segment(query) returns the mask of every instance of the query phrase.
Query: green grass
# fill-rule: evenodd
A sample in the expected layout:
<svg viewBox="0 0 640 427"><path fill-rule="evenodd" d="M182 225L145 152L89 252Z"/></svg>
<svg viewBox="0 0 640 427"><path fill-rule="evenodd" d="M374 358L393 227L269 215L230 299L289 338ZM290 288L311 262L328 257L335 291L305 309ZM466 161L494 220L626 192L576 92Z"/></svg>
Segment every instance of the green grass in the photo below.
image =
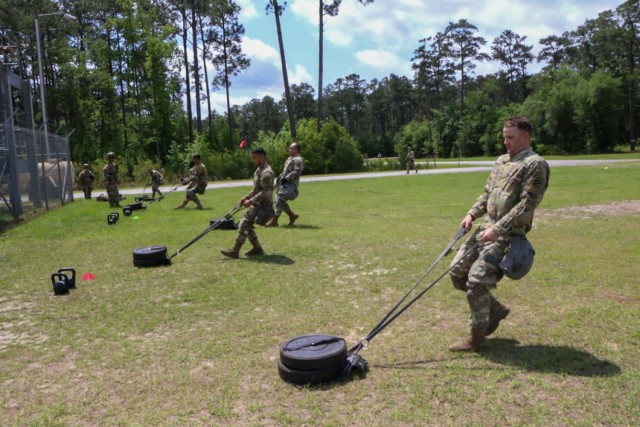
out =
<svg viewBox="0 0 640 427"><path fill-rule="evenodd" d="M363 337L417 280L455 234L459 222L483 187L487 173L407 176L304 184L293 206L301 215L298 226L256 230L268 255L254 259L227 260L218 251L233 244L236 232L214 230L175 259L172 266L138 270L132 266L132 249L152 244L167 245L170 254L207 228L209 219L223 216L248 189L244 188L208 190L202 198L206 210L172 210L183 194L177 193L109 227L107 203L81 200L19 224L0 236L0 426L185 426L278 426L485 425L618 426L640 424L640 368L636 359L640 340L640 317L638 215L618 211L615 202L639 200L640 164L553 168L551 183L530 237L538 253L532 272L520 282L502 281L495 294L513 309L492 338L487 353L454 355L446 347L467 334L467 302L445 279L373 340L362 354L372 367L365 379L299 389L279 379L276 366L281 342L305 333L328 333L344 337L350 347ZM60 267L75 267L79 276L91 271L98 279L82 283L67 296L54 297L49 276ZM610 204L602 213L591 214L579 207Z"/></svg>

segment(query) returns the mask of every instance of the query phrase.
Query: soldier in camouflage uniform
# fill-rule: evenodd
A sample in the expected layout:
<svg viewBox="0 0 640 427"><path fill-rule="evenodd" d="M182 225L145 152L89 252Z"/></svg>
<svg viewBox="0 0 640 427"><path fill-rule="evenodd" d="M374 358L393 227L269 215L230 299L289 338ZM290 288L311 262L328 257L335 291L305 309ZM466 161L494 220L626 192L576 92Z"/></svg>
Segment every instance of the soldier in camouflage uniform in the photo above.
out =
<svg viewBox="0 0 640 427"><path fill-rule="evenodd" d="M151 181L149 184L152 188L152 198L155 198L156 191L159 195L161 199L163 196L158 187L164 183L164 179L162 175L159 171L153 169L149 169L149 172L151 176Z"/></svg>
<svg viewBox="0 0 640 427"><path fill-rule="evenodd" d="M208 183L207 170L204 164L202 164L200 154L193 155L193 167L191 168L189 178L183 181L183 184L188 184L186 196L183 202L174 208L177 209L183 209L189 201L194 201L196 204L196 209L202 210L203 208L196 194L204 194Z"/></svg>
<svg viewBox="0 0 640 427"><path fill-rule="evenodd" d="M258 219L261 210L267 208L272 210L272 192L273 188L274 174L267 162L266 153L263 148L257 148L252 151L252 164L257 167L253 176L254 186L251 192L241 199L240 203L247 209L243 218L238 225L239 231L234 247L226 250L221 250L222 254L228 257L239 259L239 252L247 237L254 248L244 254L247 256L263 255L264 251L259 242L254 228L254 224Z"/></svg>
<svg viewBox="0 0 640 427"><path fill-rule="evenodd" d="M409 174L410 169L414 169L417 174L419 172L418 171L415 167L415 155L413 151L411 146L409 146L408 149L406 157L405 157L407 169L405 174Z"/></svg>
<svg viewBox="0 0 640 427"><path fill-rule="evenodd" d="M78 178L79 184L83 190L85 199L91 199L91 195L93 187L93 182L95 179L95 175L90 169L90 165L85 163L83 166L83 170L79 173Z"/></svg>
<svg viewBox="0 0 640 427"><path fill-rule="evenodd" d="M486 345L486 337L496 330L501 320L508 316L510 309L499 302L491 293L504 273L498 266L510 243L510 235L517 234L525 236L531 229L534 211L541 201L548 185L549 175L549 167L546 161L531 150L532 124L525 118L516 116L506 120L503 129L504 143L507 149L507 154L500 156L495 164L482 193L460 224L466 231L470 230L474 220L482 217L481 224L469 239L461 246L451 264L450 277L455 288L465 292L470 309L470 319L471 333L469 338L448 348L452 351L478 351ZM476 243L480 243L479 247L463 258L463 254Z"/></svg>
<svg viewBox="0 0 640 427"><path fill-rule="evenodd" d="M116 157L113 152L108 152L107 157L108 163L104 166L103 171L106 189L108 197L110 207L120 207L119 200L120 202L120 196L118 188L119 180L119 176L118 167L116 163L115 164Z"/></svg>
<svg viewBox="0 0 640 427"><path fill-rule="evenodd" d="M300 216L292 211L287 201L295 200L298 196L298 188L301 175L304 168L304 163L302 158L299 153L301 147L296 143L292 143L289 147L289 156L284 166L283 171L277 179L279 187L276 197L275 214L265 225L266 227L278 226L278 219L283 211L289 216L289 225L293 225Z"/></svg>

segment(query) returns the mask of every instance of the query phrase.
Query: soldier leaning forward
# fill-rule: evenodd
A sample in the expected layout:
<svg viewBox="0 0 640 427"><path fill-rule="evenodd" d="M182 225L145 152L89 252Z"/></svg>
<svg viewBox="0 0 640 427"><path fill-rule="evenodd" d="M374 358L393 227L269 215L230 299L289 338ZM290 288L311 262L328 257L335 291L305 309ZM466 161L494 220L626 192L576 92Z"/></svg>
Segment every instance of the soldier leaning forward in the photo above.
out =
<svg viewBox="0 0 640 427"><path fill-rule="evenodd" d="M158 187L164 183L164 179L161 173L158 171L154 169L149 169L149 172L151 177L151 181L149 184L152 188L152 198L155 198L156 191L159 195L161 199L163 197L162 193Z"/></svg>
<svg viewBox="0 0 640 427"><path fill-rule="evenodd" d="M252 191L239 201L247 209L243 218L239 224L239 232L233 248L220 251L223 255L233 258L238 258L240 250L247 238L254 247L244 255L248 256L263 255L264 251L259 242L254 227L254 223L264 225L273 215L272 197L274 174L267 162L266 153L263 148L257 148L252 151L252 164L258 168L254 171L253 180L254 185Z"/></svg>
<svg viewBox="0 0 640 427"><path fill-rule="evenodd" d="M189 201L194 201L196 204L196 209L202 210L203 208L196 194L204 194L208 183L207 170L205 166L202 162L199 154L193 155L193 165L190 171L189 177L187 180L183 180L183 184L188 184L186 196L182 203L174 208L177 209L183 209Z"/></svg>

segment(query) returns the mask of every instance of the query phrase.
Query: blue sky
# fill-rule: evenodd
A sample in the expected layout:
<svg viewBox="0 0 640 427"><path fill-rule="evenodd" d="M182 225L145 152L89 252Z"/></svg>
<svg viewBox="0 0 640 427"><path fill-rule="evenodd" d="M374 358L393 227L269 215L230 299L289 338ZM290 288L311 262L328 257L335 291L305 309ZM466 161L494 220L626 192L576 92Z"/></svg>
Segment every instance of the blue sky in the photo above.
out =
<svg viewBox="0 0 640 427"><path fill-rule="evenodd" d="M411 58L421 39L443 31L449 22L466 19L480 29L478 33L488 42L484 49L489 53L492 40L507 28L526 38L526 43L533 46L534 56L540 50L538 39L576 29L588 19L594 19L602 11L615 9L623 0L447 0L443 1L413 0L378 0L365 7L356 0L343 0L338 17L325 17L324 58L324 86L352 73L357 74L368 82L375 78L381 79L392 73L411 77ZM284 91L274 16L265 14L266 0L235 0L242 8L239 21L245 26L244 52L252 61L251 67L232 80L231 92L232 104L244 104L253 99L269 95L279 100ZM288 0L281 22L290 84L309 83L317 92L318 54L318 25L317 18L318 0ZM220 113L226 111L224 91L215 92L213 101L214 109ZM495 63L482 63L475 70L477 75L492 73L499 69ZM527 69L531 73L538 72L540 65L535 62Z"/></svg>

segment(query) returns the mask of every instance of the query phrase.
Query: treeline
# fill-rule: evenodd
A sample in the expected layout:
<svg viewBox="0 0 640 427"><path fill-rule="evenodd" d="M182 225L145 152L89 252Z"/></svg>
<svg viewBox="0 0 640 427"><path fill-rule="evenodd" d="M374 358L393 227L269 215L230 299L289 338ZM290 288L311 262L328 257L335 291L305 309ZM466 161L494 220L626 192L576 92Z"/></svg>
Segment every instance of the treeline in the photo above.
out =
<svg viewBox="0 0 640 427"><path fill-rule="evenodd" d="M293 132L305 148L303 153L309 160L309 170L318 173L361 169L360 157L404 153L406 145L413 145L418 155L457 156L494 155L502 151L501 128L505 116L517 113L529 116L536 126L535 146L542 153L606 153L623 144L635 150L638 95L637 66L640 56L640 0L630 0L561 35L551 35L539 41L543 48L536 54L525 37L506 29L491 42L483 38L479 29L466 19L450 23L438 33L415 42L412 77L392 75L368 82L353 73L323 87L320 108L316 89L305 83L285 88L282 100L268 97L229 107L222 113L210 110L212 91L224 90L229 100L230 79L251 65L240 49L244 29L238 18L240 8L231 0L198 0L34 1L6 0L0 5L1 61L32 83L33 99L39 99L38 49L35 42L34 17L39 19L49 129L70 135L73 161L101 163L105 152L116 151L130 178L151 165L176 173L183 170L189 156L196 151L204 153L209 170L216 178L246 177L251 166L238 144L244 137L253 144L270 146L276 157L284 156ZM500 64L500 72L478 76L473 72L478 63L491 59ZM274 0L265 0L266 9L280 19L286 19L286 10ZM329 17L336 15L340 1L318 0ZM545 64L541 72L530 76L526 70L535 61ZM37 105L35 121L40 125L42 116ZM74 16L75 20L64 19L59 10Z"/></svg>

